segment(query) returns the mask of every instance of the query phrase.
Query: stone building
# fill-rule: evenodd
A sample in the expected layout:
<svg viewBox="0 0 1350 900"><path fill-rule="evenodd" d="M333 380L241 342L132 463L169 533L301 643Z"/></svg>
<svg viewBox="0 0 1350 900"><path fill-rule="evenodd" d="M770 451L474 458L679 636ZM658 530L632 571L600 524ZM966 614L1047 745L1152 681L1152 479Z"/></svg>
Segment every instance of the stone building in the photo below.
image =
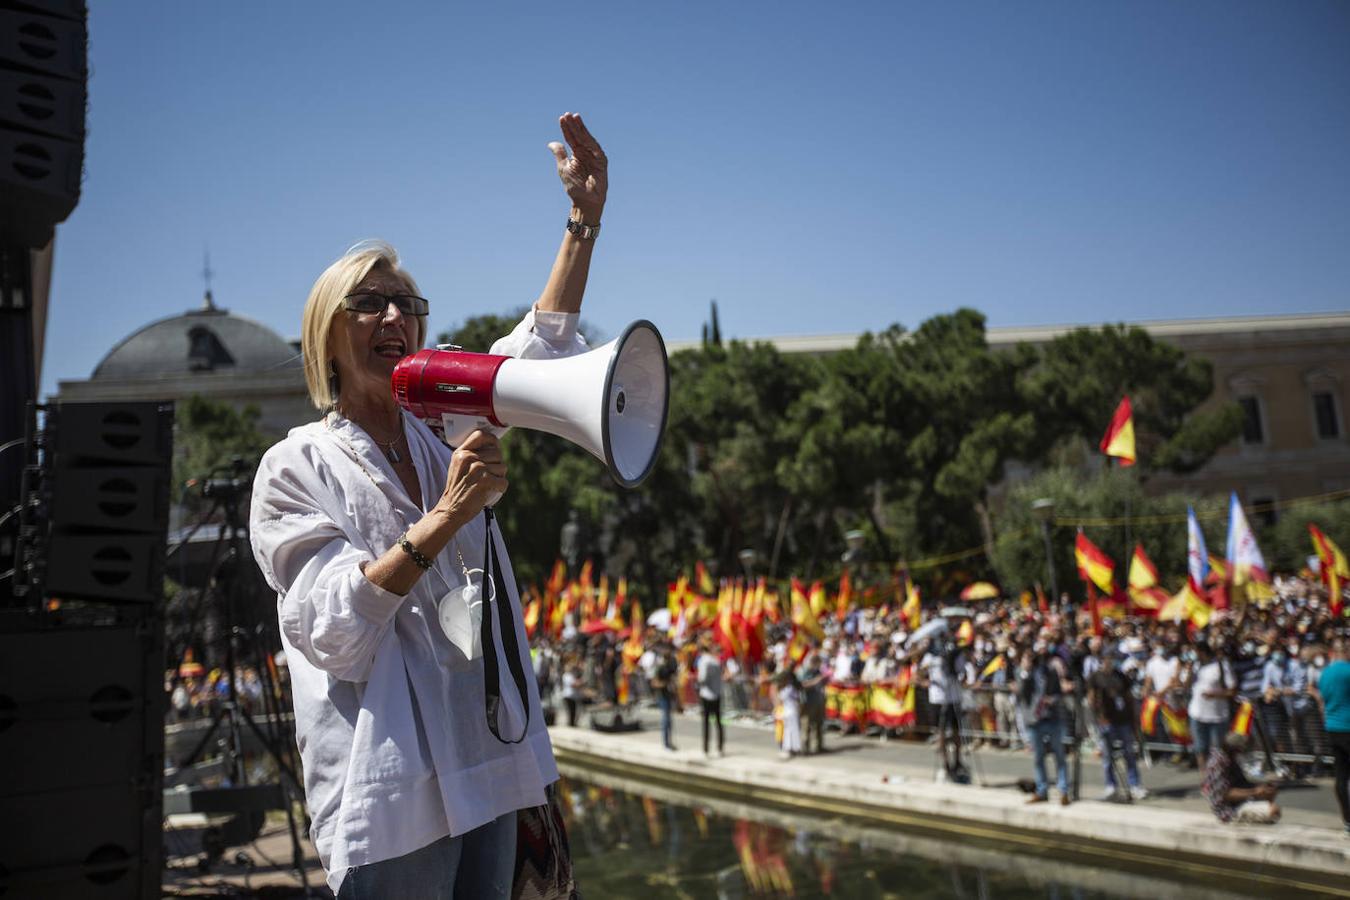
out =
<svg viewBox="0 0 1350 900"><path fill-rule="evenodd" d="M201 307L150 323L116 344L95 368L88 380L64 380L59 383L58 400L68 402L147 400L181 400L194 394L240 406L255 405L261 413L259 426L268 434L280 437L292 427L318 417L307 397L299 348L265 326L216 306L208 290Z"/></svg>

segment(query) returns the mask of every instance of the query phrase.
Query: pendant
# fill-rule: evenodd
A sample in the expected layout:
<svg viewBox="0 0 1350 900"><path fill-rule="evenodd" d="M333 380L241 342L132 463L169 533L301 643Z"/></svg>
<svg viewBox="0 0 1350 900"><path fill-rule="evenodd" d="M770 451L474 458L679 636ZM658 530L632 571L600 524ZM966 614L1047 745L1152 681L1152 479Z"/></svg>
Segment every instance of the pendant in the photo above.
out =
<svg viewBox="0 0 1350 900"><path fill-rule="evenodd" d="M483 569L471 569L466 572L466 583L450 590L439 602L438 613L441 628L450 642L470 660L482 657L481 632L481 623L484 610L482 599ZM490 593L488 598L495 601L495 596Z"/></svg>
<svg viewBox="0 0 1350 900"><path fill-rule="evenodd" d="M386 456L392 464L397 464L401 462L402 458L395 447L391 445L386 452Z"/></svg>

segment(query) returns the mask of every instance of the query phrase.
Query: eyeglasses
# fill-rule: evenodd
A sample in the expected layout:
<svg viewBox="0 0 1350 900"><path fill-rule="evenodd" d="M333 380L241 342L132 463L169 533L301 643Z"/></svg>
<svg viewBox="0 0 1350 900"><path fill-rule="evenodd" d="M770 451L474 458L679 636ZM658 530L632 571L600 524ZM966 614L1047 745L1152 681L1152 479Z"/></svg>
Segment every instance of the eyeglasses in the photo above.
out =
<svg viewBox="0 0 1350 900"><path fill-rule="evenodd" d="M385 294L366 291L349 294L344 297L344 305L347 310L360 313L382 315L391 303L404 315L419 316L427 316L429 309L429 301L418 296L406 294Z"/></svg>

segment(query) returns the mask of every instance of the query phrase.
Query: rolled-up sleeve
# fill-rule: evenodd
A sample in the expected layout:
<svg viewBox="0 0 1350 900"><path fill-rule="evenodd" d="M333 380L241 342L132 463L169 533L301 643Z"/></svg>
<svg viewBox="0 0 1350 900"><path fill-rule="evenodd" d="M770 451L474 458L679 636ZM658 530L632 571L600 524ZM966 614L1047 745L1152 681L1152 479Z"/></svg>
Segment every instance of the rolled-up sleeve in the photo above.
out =
<svg viewBox="0 0 1350 900"><path fill-rule="evenodd" d="M583 336L578 332L579 314L548 311L531 308L511 333L497 340L491 348L490 353L524 359L544 359L568 357L585 351L589 348Z"/></svg>
<svg viewBox="0 0 1350 900"><path fill-rule="evenodd" d="M374 558L367 552L353 545L316 499L308 495L292 472L305 460L279 445L263 458L255 478L250 520L250 534L255 557L268 583L279 593L279 627L288 642L316 667L344 681L366 681L379 648L404 598L377 586L365 577L362 566Z"/></svg>

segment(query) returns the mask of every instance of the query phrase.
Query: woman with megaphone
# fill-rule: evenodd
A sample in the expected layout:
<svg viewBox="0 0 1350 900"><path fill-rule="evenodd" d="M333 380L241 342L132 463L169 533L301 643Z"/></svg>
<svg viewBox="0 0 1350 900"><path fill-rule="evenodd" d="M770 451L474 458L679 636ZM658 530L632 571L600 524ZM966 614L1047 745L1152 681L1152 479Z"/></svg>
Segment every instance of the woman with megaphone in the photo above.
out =
<svg viewBox="0 0 1350 900"><path fill-rule="evenodd" d="M393 400L389 379L400 359L422 348L429 306L391 246L363 241L326 269L315 283L303 312L302 343L308 392L324 418L296 429L264 455L255 478L250 524L254 554L268 582L278 592L280 629L288 660L313 840L337 897L508 897L512 888L518 812L547 806L546 788L558 778L529 658L518 598L501 535L485 523L484 507L507 489L507 469L497 436L478 430L453 450ZM577 114L560 117L563 143L549 143L572 208L547 284L535 305L493 353L533 359L569 357L587 349L576 325L607 189L607 158Z"/></svg>

